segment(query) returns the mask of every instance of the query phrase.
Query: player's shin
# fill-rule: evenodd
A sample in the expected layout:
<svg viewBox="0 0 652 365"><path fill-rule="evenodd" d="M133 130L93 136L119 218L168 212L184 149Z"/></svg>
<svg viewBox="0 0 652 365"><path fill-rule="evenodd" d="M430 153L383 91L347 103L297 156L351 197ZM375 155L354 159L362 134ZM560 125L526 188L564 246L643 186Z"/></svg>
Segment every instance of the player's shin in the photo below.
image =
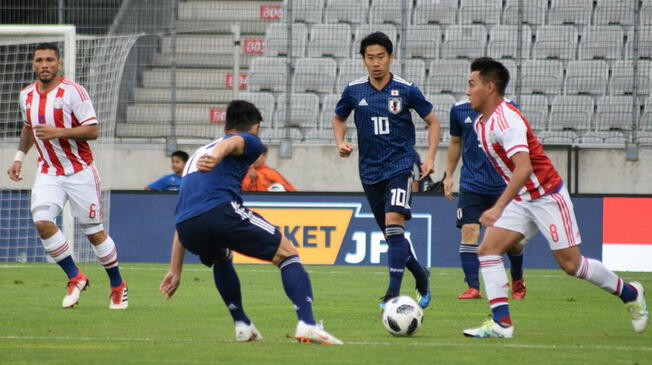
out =
<svg viewBox="0 0 652 365"><path fill-rule="evenodd" d="M463 271L465 275L465 280L467 283L469 288L479 289L479 265L478 256L477 252L478 248L477 244L471 244L461 243L460 245L459 252Z"/></svg>
<svg viewBox="0 0 652 365"><path fill-rule="evenodd" d="M493 321L504 327L510 327L512 323L509 311L508 298L508 290L509 286L507 277L501 255L486 255L479 256L480 270L484 281L486 293L489 301L489 305L492 311Z"/></svg>
<svg viewBox="0 0 652 365"><path fill-rule="evenodd" d="M315 322L312 310L312 302L313 298L311 285L309 277L307 273L304 269L298 256L294 255L284 259L279 265L281 271L282 281L286 294L294 305L298 319L308 325L314 325Z"/></svg>
<svg viewBox="0 0 652 365"><path fill-rule="evenodd" d="M45 250L48 254L64 271L69 278L75 277L78 273L78 269L71 255L72 252L68 243L65 237L61 231L57 230L55 234L46 239L41 239Z"/></svg>
<svg viewBox="0 0 652 365"><path fill-rule="evenodd" d="M215 285L220 294L232 317L234 322L241 321L250 326L251 322L244 312L242 302L240 281L232 262L232 256L230 255L227 259L215 261L213 265L213 273Z"/></svg>
<svg viewBox="0 0 652 365"><path fill-rule="evenodd" d="M117 253L114 241L112 240L110 236L106 236L106 240L97 245L91 245L96 256L105 269L109 278L111 287L117 287L121 285L123 281L119 270Z"/></svg>
<svg viewBox="0 0 652 365"><path fill-rule="evenodd" d="M574 275L580 279L584 279L615 295L619 296L624 303L630 302L636 299L637 295L636 289L629 284L625 282L619 277L605 266L602 262L582 256L580 260L580 265Z"/></svg>
<svg viewBox="0 0 652 365"><path fill-rule="evenodd" d="M388 252L389 283L385 298L388 299L399 295L404 271L405 269L407 260L410 254L409 247L409 243L404 235L404 228L399 225L388 225L386 228L386 235L389 247Z"/></svg>

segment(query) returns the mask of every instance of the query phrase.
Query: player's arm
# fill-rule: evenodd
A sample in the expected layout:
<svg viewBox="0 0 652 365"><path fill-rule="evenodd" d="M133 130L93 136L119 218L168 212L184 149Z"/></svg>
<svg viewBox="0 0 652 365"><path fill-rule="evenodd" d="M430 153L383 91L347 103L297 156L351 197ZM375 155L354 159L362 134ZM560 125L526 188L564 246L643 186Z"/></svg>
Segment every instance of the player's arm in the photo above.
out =
<svg viewBox="0 0 652 365"><path fill-rule="evenodd" d="M453 176L460 158L462 149L462 138L458 136L451 136L447 152L447 165L445 174L446 174L444 181L444 194L446 198L450 201L453 197L452 192L453 180Z"/></svg>
<svg viewBox="0 0 652 365"><path fill-rule="evenodd" d="M349 143L344 141L346 130L346 118L343 118L336 114L332 120L332 127L336 143L337 149L341 157L349 157L353 150L353 146Z"/></svg>
<svg viewBox="0 0 652 365"><path fill-rule="evenodd" d="M428 156L424 159L422 167L421 175L419 179L420 180L431 174L434 170L434 162L440 139L440 124L433 110L427 115L423 119L428 126Z"/></svg>
<svg viewBox="0 0 652 365"><path fill-rule="evenodd" d="M517 152L509 159L513 162L515 167L511 179L503 192L493 207L483 213L479 220L482 225L487 226L492 226L502 213L507 204L516 196L526 183L533 171L533 170L528 152Z"/></svg>
<svg viewBox="0 0 652 365"><path fill-rule="evenodd" d="M57 138L66 138L81 141L96 140L99 135L99 125L97 124L82 125L74 128L62 128L45 124L38 124L34 126L34 131L37 137L44 140L49 140Z"/></svg>
<svg viewBox="0 0 652 365"><path fill-rule="evenodd" d="M24 125L21 131L18 147L15 157L13 162L7 171L7 173L11 180L19 182L22 178L20 175L22 168L22 162L24 158L27 153L31 148L34 143L34 137L31 130L31 127Z"/></svg>
<svg viewBox="0 0 652 365"><path fill-rule="evenodd" d="M224 139L217 143L209 152L198 159L197 166L198 170L204 172L210 171L222 161L226 156L231 155L239 156L244 153L245 143L244 138L238 135Z"/></svg>
<svg viewBox="0 0 652 365"><path fill-rule="evenodd" d="M183 266L183 262L185 253L185 249L181 243L177 231L175 231L173 238L172 249L169 272L165 276L160 285L160 291L165 294L167 300L171 298L177 290L180 283L180 279Z"/></svg>

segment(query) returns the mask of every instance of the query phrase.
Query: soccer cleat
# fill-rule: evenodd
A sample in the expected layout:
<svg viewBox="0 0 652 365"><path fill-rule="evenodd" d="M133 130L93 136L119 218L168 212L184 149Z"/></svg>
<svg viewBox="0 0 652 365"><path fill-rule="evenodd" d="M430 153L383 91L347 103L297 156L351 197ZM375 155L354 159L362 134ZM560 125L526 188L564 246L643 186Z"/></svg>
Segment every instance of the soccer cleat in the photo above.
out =
<svg viewBox="0 0 652 365"><path fill-rule="evenodd" d="M110 297L110 304L109 309L126 309L128 306L128 289L124 280L118 287L112 287Z"/></svg>
<svg viewBox="0 0 652 365"><path fill-rule="evenodd" d="M426 290L425 294L420 293L418 289L416 292L416 298L419 305L422 309L423 309L427 308L430 303L432 298L430 288L430 272L427 268L426 271Z"/></svg>
<svg viewBox="0 0 652 365"><path fill-rule="evenodd" d="M638 292L635 300L630 302L626 303L626 307L630 315L631 319L635 332L640 333L646 329L649 318L649 313L644 296L644 289L641 283L634 281L628 283L635 288Z"/></svg>
<svg viewBox="0 0 652 365"><path fill-rule="evenodd" d="M512 293L511 295L512 299L524 299L526 295L527 289L528 288L524 285L524 281L525 280L522 279L515 281L512 282Z"/></svg>
<svg viewBox="0 0 652 365"><path fill-rule="evenodd" d="M310 343L326 345L341 345L344 343L324 330L322 321L318 324L313 325L309 325L302 321L299 321L296 330L295 335L295 339L301 343Z"/></svg>
<svg viewBox="0 0 652 365"><path fill-rule="evenodd" d="M466 290L458 296L458 299L482 299L482 296L479 290L475 288L469 288Z"/></svg>
<svg viewBox="0 0 652 365"><path fill-rule="evenodd" d="M242 321L235 321L235 333L236 341L239 342L262 341L263 337L252 322L248 325Z"/></svg>
<svg viewBox="0 0 652 365"><path fill-rule="evenodd" d="M63 299L62 306L64 308L72 308L78 303L81 291L83 291L90 286L90 282L88 278L79 270L78 273L75 277L69 279L67 286L68 290L66 295Z"/></svg>
<svg viewBox="0 0 652 365"><path fill-rule="evenodd" d="M514 334L514 330L513 326L507 327L503 327L498 324L491 319L485 321L482 326L475 328L470 328L463 331L464 336L468 337L483 338L512 338Z"/></svg>

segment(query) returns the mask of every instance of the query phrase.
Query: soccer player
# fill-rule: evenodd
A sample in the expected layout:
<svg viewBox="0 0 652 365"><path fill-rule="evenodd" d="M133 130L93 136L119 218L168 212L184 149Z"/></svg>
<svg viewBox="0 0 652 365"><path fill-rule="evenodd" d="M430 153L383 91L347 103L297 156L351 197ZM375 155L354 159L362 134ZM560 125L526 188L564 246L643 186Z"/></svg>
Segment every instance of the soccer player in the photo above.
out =
<svg viewBox="0 0 652 365"><path fill-rule="evenodd" d="M40 43L33 52L32 67L38 79L20 92L20 106L24 122L16 155L7 173L12 180L20 182L23 157L35 143L38 154L37 172L31 195L31 211L35 227L39 234L45 250L61 267L68 277L67 292L62 303L63 308L70 308L78 303L81 292L89 286L89 279L75 264L69 244L55 223L66 201L70 202L72 212L90 241L95 254L106 270L111 285L110 309L124 309L128 306L126 285L120 274L115 242L105 233L102 222L102 201L99 175L93 161L93 155L87 141L97 139L100 130L94 108L86 89L59 74L61 63L58 46L52 43Z"/></svg>
<svg viewBox="0 0 652 365"><path fill-rule="evenodd" d="M181 184L182 174L186 163L189 157L186 152L180 150L172 153L171 158L171 169L173 170L173 174L164 175L155 181L146 186L144 190L150 191L154 190L163 191L178 191Z"/></svg>
<svg viewBox="0 0 652 365"><path fill-rule="evenodd" d="M349 157L354 146L344 141L347 117L355 109L355 123L357 130L359 149L359 171L364 191L378 225L384 231L388 246L389 286L382 300L381 306L388 300L399 295L404 269L408 268L415 278L417 286L417 298L421 307L426 308L431 300L429 285L429 271L418 262L404 233L404 221L411 219L411 188L413 178L422 179L433 172L434 160L439 141L439 123L430 104L416 86L391 73L389 69L393 59L393 43L383 32L374 32L361 41L360 53L368 75L349 83L344 89L340 100L337 105L332 123L337 149L341 157ZM415 109L428 125L428 152L420 176L413 176L415 136L415 129L409 109Z"/></svg>
<svg viewBox="0 0 652 365"><path fill-rule="evenodd" d="M472 110L469 101L465 99L452 106L450 112L450 131L451 137L448 149L446 176L444 182L444 195L448 200L452 200L453 176L461 154L463 162L461 170L460 187L457 214L457 226L461 231L461 241L459 251L463 270L468 288L457 297L461 299L482 299L479 289L479 263L477 253L480 230L479 220L481 213L488 209L495 204L505 187L505 183L491 165L478 144L476 134L473 128L473 121L478 117L478 113ZM527 293L523 278L523 246L518 244L508 250L508 256L511 263L510 268L512 279L512 299L523 299Z"/></svg>
<svg viewBox="0 0 652 365"><path fill-rule="evenodd" d="M490 58L480 58L473 61L466 91L472 109L480 113L473 125L479 142L494 167L508 185L495 204L481 215L479 223L488 227L478 251L480 267L493 317L478 328L470 328L463 331L465 336L484 338L488 337L511 338L514 334L507 296L508 283L502 260L504 252L525 238L531 238L539 229L546 238L553 254L559 265L566 273L588 281L620 298L625 304L636 332L645 331L649 317L644 295L644 287L638 282L625 282L597 260L582 256L579 249L581 238L570 197L562 180L534 134L529 124L516 107L506 102L503 96L510 76L504 65Z"/></svg>
<svg viewBox="0 0 652 365"><path fill-rule="evenodd" d="M254 105L246 101L234 100L229 105L226 112L225 136L198 149L192 156L186 166L175 214L176 230L173 240L170 269L161 283L160 290L170 299L179 286L185 249L199 256L202 263L213 268L215 284L234 320L237 341L259 341L263 337L243 311L240 283L232 261L231 249L245 255L272 262L279 267L285 292L294 305L298 317L295 338L301 342L309 342L321 344L343 344L340 340L331 335L315 322L312 310L313 295L309 278L301 263L297 251L289 240L281 235L278 228L242 205L241 183L250 166L263 151L263 146L257 135L262 116Z"/></svg>

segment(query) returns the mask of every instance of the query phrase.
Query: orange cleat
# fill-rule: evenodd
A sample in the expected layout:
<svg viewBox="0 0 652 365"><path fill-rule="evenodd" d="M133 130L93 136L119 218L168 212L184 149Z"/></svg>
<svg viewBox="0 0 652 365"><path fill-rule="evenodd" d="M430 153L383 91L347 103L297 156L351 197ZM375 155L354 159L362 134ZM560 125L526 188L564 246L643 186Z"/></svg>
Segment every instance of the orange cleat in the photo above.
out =
<svg viewBox="0 0 652 365"><path fill-rule="evenodd" d="M459 298L457 299L482 299L482 296L479 290L474 288L469 288L457 297Z"/></svg>
<svg viewBox="0 0 652 365"><path fill-rule="evenodd" d="M527 290L526 286L524 285L524 281L525 280L522 279L515 281L512 282L512 296L511 294L512 299L517 299L515 300L523 299L525 298Z"/></svg>

